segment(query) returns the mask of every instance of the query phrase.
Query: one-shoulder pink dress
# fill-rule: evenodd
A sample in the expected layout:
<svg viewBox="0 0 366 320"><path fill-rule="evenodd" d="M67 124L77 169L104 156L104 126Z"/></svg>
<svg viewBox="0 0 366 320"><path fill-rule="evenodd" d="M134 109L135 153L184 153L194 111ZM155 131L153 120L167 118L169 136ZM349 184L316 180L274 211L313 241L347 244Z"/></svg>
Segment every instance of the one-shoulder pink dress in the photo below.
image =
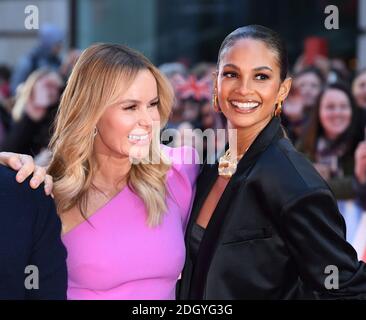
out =
<svg viewBox="0 0 366 320"><path fill-rule="evenodd" d="M127 186L104 206L96 212L86 221L81 223L63 236L63 242L68 252L67 264L68 268L68 299L175 299L175 286L184 265L185 255L184 233L187 224L194 195L195 183L199 168L198 156L195 150L189 147L172 148L162 147L165 154L169 156L172 161L172 165L168 173L166 181L170 195L167 199L167 211L160 226L153 228L147 226L147 212L141 199Z"/></svg>

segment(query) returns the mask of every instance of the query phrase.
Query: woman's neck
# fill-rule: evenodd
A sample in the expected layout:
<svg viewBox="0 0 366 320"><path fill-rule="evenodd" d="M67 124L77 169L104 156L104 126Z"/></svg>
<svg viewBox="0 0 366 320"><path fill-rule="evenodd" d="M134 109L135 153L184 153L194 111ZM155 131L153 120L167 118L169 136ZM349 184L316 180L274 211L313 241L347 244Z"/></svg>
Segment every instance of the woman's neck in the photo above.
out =
<svg viewBox="0 0 366 320"><path fill-rule="evenodd" d="M97 170L93 179L93 184L100 188L107 190L113 189L118 190L122 189L127 182L128 177L132 166L132 164L129 157L116 157L108 155L101 153L96 153L95 157L97 164Z"/></svg>

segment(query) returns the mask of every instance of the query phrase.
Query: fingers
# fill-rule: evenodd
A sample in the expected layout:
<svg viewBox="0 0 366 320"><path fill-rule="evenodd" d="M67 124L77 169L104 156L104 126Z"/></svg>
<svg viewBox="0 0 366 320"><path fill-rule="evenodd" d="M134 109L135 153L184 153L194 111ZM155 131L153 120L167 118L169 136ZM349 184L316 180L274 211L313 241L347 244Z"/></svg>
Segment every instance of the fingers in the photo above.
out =
<svg viewBox="0 0 366 320"><path fill-rule="evenodd" d="M7 166L17 171L21 168L22 164L18 154L13 153L9 152L0 152L0 164Z"/></svg>
<svg viewBox="0 0 366 320"><path fill-rule="evenodd" d="M45 180L46 173L46 169L43 167L39 166L35 166L33 176L31 180L30 181L30 186L34 189L38 188L41 183Z"/></svg>
<svg viewBox="0 0 366 320"><path fill-rule="evenodd" d="M46 195L52 195L53 185L53 180L51 176L46 174L46 168L40 166L36 166L32 157L28 155L19 154L8 152L0 152L0 164L7 166L11 168L16 171L18 171L16 175L16 181L21 184L26 179L33 173L33 177L30 181L31 188L36 189L44 182L45 186L44 187Z"/></svg>
<svg viewBox="0 0 366 320"><path fill-rule="evenodd" d="M53 188L53 180L51 176L46 174L46 167L36 166L35 169L33 176L30 182L30 186L34 189L38 188L40 184L44 182L44 186L45 194L47 195L51 195Z"/></svg>
<svg viewBox="0 0 366 320"><path fill-rule="evenodd" d="M51 176L50 175L46 175L45 178L44 183L45 181L45 191L46 195L51 195L53 197L52 193L53 187L53 180Z"/></svg>
<svg viewBox="0 0 366 320"><path fill-rule="evenodd" d="M34 162L32 157L28 155L18 154L10 152L0 152L0 164L2 164L9 167L18 172L16 176L16 178L17 182L22 183L28 177L32 174L35 169L35 167Z"/></svg>
<svg viewBox="0 0 366 320"><path fill-rule="evenodd" d="M17 182L21 183L34 172L35 168L35 165L32 157L27 155L19 155L19 156L22 166L18 172L16 176L16 178Z"/></svg>

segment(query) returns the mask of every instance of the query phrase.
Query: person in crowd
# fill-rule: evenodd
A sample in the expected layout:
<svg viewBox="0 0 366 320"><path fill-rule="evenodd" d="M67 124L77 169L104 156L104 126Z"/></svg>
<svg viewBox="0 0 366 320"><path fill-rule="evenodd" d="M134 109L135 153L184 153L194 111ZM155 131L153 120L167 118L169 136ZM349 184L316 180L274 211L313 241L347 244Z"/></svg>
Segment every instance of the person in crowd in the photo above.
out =
<svg viewBox="0 0 366 320"><path fill-rule="evenodd" d="M173 62L171 63L165 63L159 66L159 70L166 76L173 88L175 97L174 102L172 107L172 111L167 124L167 128L168 130L172 129L171 139L170 139L169 143L173 143L178 140L176 134L173 133L176 131L183 120L183 116L184 110L181 104L181 102L178 96L177 89L177 85L180 83L187 77L188 73L187 67L183 64L178 62Z"/></svg>
<svg viewBox="0 0 366 320"><path fill-rule="evenodd" d="M182 78L176 81L176 95L181 107L183 111L182 120L190 123L193 128L202 128L202 125L200 117L200 111L202 106L208 101L209 101L212 94L211 83L211 78L206 78L198 79L195 75L191 74L186 78Z"/></svg>
<svg viewBox="0 0 366 320"><path fill-rule="evenodd" d="M43 24L39 31L37 44L29 53L22 57L18 63L17 63L12 75L10 84L11 94L16 96L16 91L18 86L25 81L32 72L41 68L47 68L56 71L60 68L62 62L60 55L63 46L64 38L64 32L57 26L50 24Z"/></svg>
<svg viewBox="0 0 366 320"><path fill-rule="evenodd" d="M363 127L365 127L366 125L366 68L364 68L359 70L356 74L352 83L352 93L357 107L359 108L360 118Z"/></svg>
<svg viewBox="0 0 366 320"><path fill-rule="evenodd" d="M10 128L11 121L10 110L11 103L10 102L10 87L9 82L11 74L11 70L5 65L0 65L0 146Z"/></svg>
<svg viewBox="0 0 366 320"><path fill-rule="evenodd" d="M366 210L366 143L365 141L361 141L357 147L355 154L355 165L354 169L355 179L355 187L357 198L359 202L359 203L364 210Z"/></svg>
<svg viewBox="0 0 366 320"><path fill-rule="evenodd" d="M282 120L282 124L287 130L288 136L295 145L302 135L311 115L313 108L324 85L324 79L322 73L315 67L311 66L303 69L293 76L293 84L288 97L284 104Z"/></svg>
<svg viewBox="0 0 366 320"><path fill-rule="evenodd" d="M6 107L7 106L3 105L0 101L0 145L2 144L7 134L10 129L11 123L11 115L9 111Z"/></svg>
<svg viewBox="0 0 366 320"><path fill-rule="evenodd" d="M5 65L0 65L0 102L1 102L5 99L11 98L10 97L10 83L11 71L9 67Z"/></svg>
<svg viewBox="0 0 366 320"><path fill-rule="evenodd" d="M300 95L303 100L304 108L310 108L314 107L321 92L325 84L325 80L320 70L312 66L310 66L298 72L298 73L293 76L293 85L298 91Z"/></svg>
<svg viewBox="0 0 366 320"><path fill-rule="evenodd" d="M352 83L352 92L357 105L359 107L363 109L366 109L366 68L358 71Z"/></svg>
<svg viewBox="0 0 366 320"><path fill-rule="evenodd" d="M32 73L20 90L12 111L13 124L0 145L0 150L28 154L35 156L39 155L46 150L51 136L52 124L56 114L62 90L64 86L62 79L56 72L48 69L41 69ZM41 163L47 165L48 161Z"/></svg>
<svg viewBox="0 0 366 320"><path fill-rule="evenodd" d="M298 145L299 150L307 155L323 178L327 181L336 198L340 200L345 199L352 199L355 195L353 186L354 174L354 154L357 144L362 139L362 132L359 120L358 111L353 102L352 96L349 90L344 84L338 83L334 83L327 86L321 94L315 107L314 112L307 128L301 140Z"/></svg>
<svg viewBox="0 0 366 320"><path fill-rule="evenodd" d="M336 57L335 57L330 60L330 69L329 74L327 78L327 82L330 83L338 82L349 83L351 80L351 74L345 62L342 58Z"/></svg>
<svg viewBox="0 0 366 320"><path fill-rule="evenodd" d="M72 70L81 54L82 51L78 49L74 48L68 51L59 69L59 73L65 83L66 83L72 71Z"/></svg>

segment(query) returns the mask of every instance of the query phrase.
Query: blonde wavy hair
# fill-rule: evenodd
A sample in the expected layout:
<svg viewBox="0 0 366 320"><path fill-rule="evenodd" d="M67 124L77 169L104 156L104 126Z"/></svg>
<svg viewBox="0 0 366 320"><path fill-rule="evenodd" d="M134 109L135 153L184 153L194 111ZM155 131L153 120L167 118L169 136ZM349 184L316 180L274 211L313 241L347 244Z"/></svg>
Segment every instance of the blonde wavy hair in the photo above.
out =
<svg viewBox="0 0 366 320"><path fill-rule="evenodd" d="M54 192L57 208L59 214L77 206L85 219L88 219L86 215L89 192L93 186L93 180L97 167L93 154L94 129L109 104L118 98L118 89L121 83L128 85L133 81L140 70L149 70L154 76L157 82L161 128L165 127L170 114L174 98L173 90L169 82L151 62L141 54L123 45L107 44L95 44L85 50L78 60L71 74L62 97L55 123L54 133L51 140L50 145L53 155L48 171L54 178ZM150 159L156 160L145 163L132 164L128 179L128 185L143 201L148 212L147 220L148 226L156 226L160 224L163 216L167 209L166 204L167 189L165 179L170 166L169 160L161 153L159 133L153 137L150 149Z"/></svg>

